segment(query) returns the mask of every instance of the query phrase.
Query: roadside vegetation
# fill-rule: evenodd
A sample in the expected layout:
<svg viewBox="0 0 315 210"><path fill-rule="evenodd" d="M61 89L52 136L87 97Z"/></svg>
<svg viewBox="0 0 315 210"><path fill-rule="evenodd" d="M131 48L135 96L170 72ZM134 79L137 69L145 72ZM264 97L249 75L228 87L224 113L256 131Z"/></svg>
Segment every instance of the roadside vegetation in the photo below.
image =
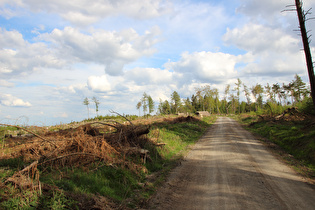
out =
<svg viewBox="0 0 315 210"><path fill-rule="evenodd" d="M281 115L267 115L245 114L234 116L239 122L245 126L245 128L258 135L264 141L279 154L300 173L307 177L314 179L315 177L315 116L298 111L294 108L290 108Z"/></svg>
<svg viewBox="0 0 315 210"><path fill-rule="evenodd" d="M159 117L139 118L133 121L123 116L116 116L112 119L97 117L102 120L92 119L78 123L72 123L64 127L72 126L72 128L63 129L50 127L50 129L23 127L26 131L30 130L38 135L30 137L23 134L15 136L4 135L13 132L8 130L19 130L15 127L5 126L0 127L2 134L0 156L0 209L87 209L96 208L118 209L139 208L145 205L147 200L155 191L157 187L162 183L170 169L176 166L189 149L215 120L216 116L206 117L201 120L193 116L181 117L171 116Z"/></svg>

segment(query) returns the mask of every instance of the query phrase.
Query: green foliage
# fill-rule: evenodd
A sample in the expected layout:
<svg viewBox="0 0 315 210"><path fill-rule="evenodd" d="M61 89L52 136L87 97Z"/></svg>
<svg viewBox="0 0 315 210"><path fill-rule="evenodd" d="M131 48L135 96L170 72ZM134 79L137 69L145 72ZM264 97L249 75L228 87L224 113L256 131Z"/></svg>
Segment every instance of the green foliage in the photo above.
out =
<svg viewBox="0 0 315 210"><path fill-rule="evenodd" d="M211 124L216 120L216 116L212 116L210 117L206 117L201 121L196 121L180 123L157 123L153 124L150 132L148 137L155 138L157 135L159 142L165 143L165 146L157 148L148 146L146 149L150 150L151 157L153 161L146 164L146 166L150 172L153 172L161 170L167 165L171 165L175 163L185 155L188 150L190 146L194 144Z"/></svg>
<svg viewBox="0 0 315 210"><path fill-rule="evenodd" d="M18 169L16 170L22 169L25 164L24 159L23 161L23 157L18 157L18 158L2 159L0 161L0 167L7 167L13 169Z"/></svg>
<svg viewBox="0 0 315 210"><path fill-rule="evenodd" d="M21 193L22 194L17 193L17 190L14 190L12 186L11 188L11 192L15 192L15 196L13 193L12 195L13 197L5 201L0 203L0 208L3 209L11 210L12 209L19 209L23 210L30 209L36 209L37 205L38 207L38 202L39 198L38 193L35 191L30 191L28 190Z"/></svg>
<svg viewBox="0 0 315 210"><path fill-rule="evenodd" d="M87 107L88 117L89 119L89 99L86 97L83 101L83 105L86 105Z"/></svg>
<svg viewBox="0 0 315 210"><path fill-rule="evenodd" d="M13 209L29 210L34 209L50 209L54 210L65 209L74 209L76 202L66 197L63 191L58 190L57 192L53 190L50 192L52 195L41 194L37 191L27 190L20 192L20 190L16 189L12 186L7 186L6 195L2 195L0 191L0 201L2 196L9 198L4 201L0 203L0 209L10 210Z"/></svg>
<svg viewBox="0 0 315 210"><path fill-rule="evenodd" d="M87 119L85 119L84 122L101 121L111 120L120 121L126 121L126 119L121 116L117 115L106 115L104 116L100 115L93 118ZM125 115L126 118L130 120L135 120L139 118L137 115Z"/></svg>
<svg viewBox="0 0 315 210"><path fill-rule="evenodd" d="M265 86L261 84L257 84L249 88L238 78L233 89L230 84L227 84L224 92L224 96L222 100L218 100L220 98L217 88L212 88L208 85L199 88L195 88L195 93L190 98L188 97L182 102L179 95L175 90L171 95L171 101L161 101L160 99L159 110L160 114L174 114L180 112L185 112L194 113L197 111L208 111L209 113L236 114L247 113L253 110L259 115L264 114L272 115L275 114L281 114L289 106L301 106L301 110L306 113L315 114L315 108L310 99L309 98L310 93L309 89L299 76L296 74L293 80L288 84L279 85L278 83L272 84L267 83ZM241 98L246 98L246 101L240 101ZM251 101L252 96L256 100ZM243 86L243 89L241 92L241 86ZM242 92L243 90L243 97L242 96Z"/></svg>
<svg viewBox="0 0 315 210"><path fill-rule="evenodd" d="M161 99L160 102L159 106L158 110L159 108L159 113L163 115L166 115L171 114L171 107L168 101L166 100L163 102Z"/></svg>
<svg viewBox="0 0 315 210"><path fill-rule="evenodd" d="M99 194L103 196L109 197L117 201L121 201L127 197L130 197L134 190L138 189L139 187L137 183L141 182L144 176L139 176L131 172L130 170L118 167L102 166L93 171L84 170L80 168L74 169L65 168L60 172L68 178L66 179L59 179L60 175L59 172L52 172L46 175L44 173L40 179L45 183L58 186L61 189L72 192L82 194L82 193L89 194ZM91 169L95 166L90 166Z"/></svg>
<svg viewBox="0 0 315 210"><path fill-rule="evenodd" d="M310 97L305 97L302 102L297 103L297 105L296 105L299 109L299 110L303 112L303 113L315 115L315 108L313 104L312 98Z"/></svg>
<svg viewBox="0 0 315 210"><path fill-rule="evenodd" d="M172 114L176 114L180 111L179 110L182 106L180 95L175 91L171 94L171 112Z"/></svg>
<svg viewBox="0 0 315 210"><path fill-rule="evenodd" d="M148 101L149 114L150 114L155 111L153 110L155 109L154 106L155 108L154 102L151 96L148 96L147 101L148 99Z"/></svg>
<svg viewBox="0 0 315 210"><path fill-rule="evenodd" d="M45 209L51 209L55 210L64 209L70 209L73 207L75 207L76 202L66 197L63 191L53 191L52 194L52 196L48 196L44 195L40 197L40 208Z"/></svg>

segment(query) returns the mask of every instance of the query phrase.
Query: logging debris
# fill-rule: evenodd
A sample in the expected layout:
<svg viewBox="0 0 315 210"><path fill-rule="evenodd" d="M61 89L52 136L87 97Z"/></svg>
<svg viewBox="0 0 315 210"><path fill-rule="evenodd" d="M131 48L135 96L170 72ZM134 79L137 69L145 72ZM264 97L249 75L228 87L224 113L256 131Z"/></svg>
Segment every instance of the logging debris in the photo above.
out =
<svg viewBox="0 0 315 210"><path fill-rule="evenodd" d="M146 136L150 131L150 125L144 125L140 124L136 125L130 122L124 124L112 121L94 122L81 125L75 128L70 128L57 131L48 131L40 135L33 131L17 126L13 126L32 134L29 138L29 141L24 141L12 147L11 153L1 154L1 159L18 158L22 158L26 162L32 162L22 170L17 172L6 180L5 184L10 183L22 189L28 188L35 189L40 189L39 175L37 167L40 167L43 172L48 168L59 168L67 166L78 167L90 166L91 164L96 162L115 167L120 165L128 168L136 173L143 172L148 172L144 165L148 161L152 161L150 157L149 150L145 149L146 144L160 147L165 145L165 143L157 142L157 139L151 139ZM188 121L194 121L198 119L190 116L164 120L168 123L176 123ZM9 137L4 141L16 141L18 138ZM132 160L133 158L140 159L141 163ZM0 124L3 126L10 126L12 125Z"/></svg>

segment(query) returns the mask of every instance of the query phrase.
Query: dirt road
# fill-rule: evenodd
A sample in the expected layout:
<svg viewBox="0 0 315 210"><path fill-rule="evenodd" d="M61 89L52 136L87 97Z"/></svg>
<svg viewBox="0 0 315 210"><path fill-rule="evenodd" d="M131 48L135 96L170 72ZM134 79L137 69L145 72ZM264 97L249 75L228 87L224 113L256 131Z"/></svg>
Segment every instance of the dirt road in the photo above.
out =
<svg viewBox="0 0 315 210"><path fill-rule="evenodd" d="M258 141L248 132L240 127L238 123L229 118L221 117L217 121L207 132L194 147L182 163L171 174L165 185L160 189L155 197L151 200L150 209L194 209L198 210L205 209L283 209L301 209L306 210L315 209L315 193L314 186L309 185L290 168L281 162L275 157Z"/></svg>

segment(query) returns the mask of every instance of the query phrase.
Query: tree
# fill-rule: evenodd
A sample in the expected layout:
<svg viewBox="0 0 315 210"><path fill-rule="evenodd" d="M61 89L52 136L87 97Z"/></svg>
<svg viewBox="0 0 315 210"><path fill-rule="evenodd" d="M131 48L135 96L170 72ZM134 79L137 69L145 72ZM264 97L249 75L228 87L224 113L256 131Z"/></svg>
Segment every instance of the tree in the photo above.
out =
<svg viewBox="0 0 315 210"><path fill-rule="evenodd" d="M234 84L236 85L235 89L237 92L237 98L239 110L239 114L240 112L240 90L242 83L242 82L238 77L237 81L238 82Z"/></svg>
<svg viewBox="0 0 315 210"><path fill-rule="evenodd" d="M229 108L231 106L233 114L235 114L235 107L236 109L235 105L237 100L236 101L236 97L232 92L232 95L231 93L229 97L230 103Z"/></svg>
<svg viewBox="0 0 315 210"><path fill-rule="evenodd" d="M308 36L305 24L305 18L308 13L308 12L305 13L302 8L302 4L301 4L300 0L295 0L295 3L298 17L299 21L300 29L302 37L303 44L306 60L308 71L311 89L311 93L314 109L315 107L315 80L314 69L311 52L309 44L309 36Z"/></svg>
<svg viewBox="0 0 315 210"><path fill-rule="evenodd" d="M225 94L224 99L226 107L224 108L226 108L226 112L228 115L228 107L227 98L230 92L230 86L228 83L228 86L227 84L224 92Z"/></svg>
<svg viewBox="0 0 315 210"><path fill-rule="evenodd" d="M215 100L215 105L217 114L219 114L220 113L219 104L220 103L219 98L219 92L217 88L216 87L213 91L213 93L215 97L214 102Z"/></svg>
<svg viewBox="0 0 315 210"><path fill-rule="evenodd" d="M276 95L277 95L279 100L279 104L281 105L282 104L281 97L282 99L281 89L280 85L277 83L275 84L273 84L272 89L272 90L275 96Z"/></svg>
<svg viewBox="0 0 315 210"><path fill-rule="evenodd" d="M97 117L98 116L99 106L100 102L99 101L96 97L93 97L92 99L95 104L96 112Z"/></svg>
<svg viewBox="0 0 315 210"><path fill-rule="evenodd" d="M148 96L144 91L142 99L141 98L141 102L143 107L143 114L146 115L146 113L148 106L147 108L148 104L147 106L147 100Z"/></svg>
<svg viewBox="0 0 315 210"><path fill-rule="evenodd" d="M188 99L184 99L185 112L192 113L194 112L194 108L192 102L191 102L189 97L186 98Z"/></svg>
<svg viewBox="0 0 315 210"><path fill-rule="evenodd" d="M88 120L89 118L89 99L86 97L83 102L83 104L87 106L88 116Z"/></svg>
<svg viewBox="0 0 315 210"><path fill-rule="evenodd" d="M263 87L259 84L257 84L251 88L251 90L256 102L256 111L258 110L258 106L261 107L262 107L262 93L264 92Z"/></svg>
<svg viewBox="0 0 315 210"><path fill-rule="evenodd" d="M306 85L302 80L300 76L296 74L295 76L295 80L292 81L292 84L294 88L294 97L296 102L298 102L302 101L302 96L304 97L308 94L308 90L306 89Z"/></svg>
<svg viewBox="0 0 315 210"><path fill-rule="evenodd" d="M268 82L267 85L265 87L266 93L268 97L271 102L274 102L274 95L271 87Z"/></svg>
<svg viewBox="0 0 315 210"><path fill-rule="evenodd" d="M249 111L251 111L251 102L250 93L246 85L244 83L243 85L243 89L247 102L249 106Z"/></svg>
<svg viewBox="0 0 315 210"><path fill-rule="evenodd" d="M140 116L140 109L142 105L142 103L143 102L139 101L136 106L136 107L139 111L139 118Z"/></svg>
<svg viewBox="0 0 315 210"><path fill-rule="evenodd" d="M215 108L215 98L214 100L215 93L214 89L211 89L209 85L207 85L202 88L202 92L204 96L203 104L204 102L203 108L204 106L204 111L209 111L211 114L212 112Z"/></svg>
<svg viewBox="0 0 315 210"><path fill-rule="evenodd" d="M166 99L164 102L160 99L159 110L160 114L170 114L171 112L171 108L169 103Z"/></svg>
<svg viewBox="0 0 315 210"><path fill-rule="evenodd" d="M194 94L191 96L192 111L192 113L197 112L195 111L199 110L197 98Z"/></svg>
<svg viewBox="0 0 315 210"><path fill-rule="evenodd" d="M288 94L289 95L291 96L291 104L294 104L294 100L293 102L294 96L294 87L292 83L287 84L289 85L284 85L283 83L283 87L284 91L286 91Z"/></svg>
<svg viewBox="0 0 315 210"><path fill-rule="evenodd" d="M196 111L205 111L204 101L204 97L202 95L202 89L200 88L195 88L196 91L195 96L195 100L194 98Z"/></svg>
<svg viewBox="0 0 315 210"><path fill-rule="evenodd" d="M179 95L175 90L171 95L172 105L171 109L174 114L178 113L178 110L181 106L181 99Z"/></svg>
<svg viewBox="0 0 315 210"><path fill-rule="evenodd" d="M149 113L150 115L153 111L154 113L154 105L155 107L154 102L151 96L150 95L147 97L148 103Z"/></svg>

